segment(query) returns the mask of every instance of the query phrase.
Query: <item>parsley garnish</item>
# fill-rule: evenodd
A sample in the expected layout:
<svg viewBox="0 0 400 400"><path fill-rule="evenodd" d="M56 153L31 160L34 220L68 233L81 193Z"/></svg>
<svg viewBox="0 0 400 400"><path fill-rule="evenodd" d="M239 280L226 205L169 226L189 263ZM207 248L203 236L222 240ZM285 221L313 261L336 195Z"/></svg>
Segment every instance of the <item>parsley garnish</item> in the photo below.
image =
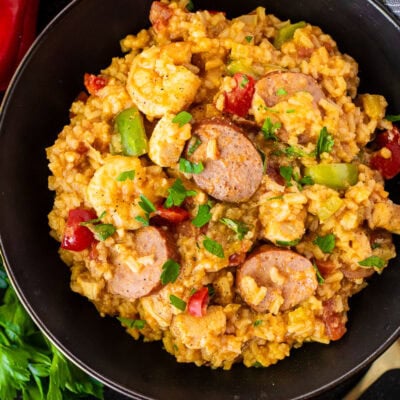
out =
<svg viewBox="0 0 400 400"><path fill-rule="evenodd" d="M315 262L313 262L313 267L316 273L316 277L317 277L318 284L323 284L325 281L318 268Z"/></svg>
<svg viewBox="0 0 400 400"><path fill-rule="evenodd" d="M137 319L131 319L119 317L117 319L124 325L128 328L131 329L142 329L145 327L146 323L146 321L145 320Z"/></svg>
<svg viewBox="0 0 400 400"><path fill-rule="evenodd" d="M372 242L371 249L376 249L381 247L381 244L376 242L374 242L373 244Z"/></svg>
<svg viewBox="0 0 400 400"><path fill-rule="evenodd" d="M209 297L213 297L215 294L215 290L212 284L210 283L211 284L207 284L206 286L208 290L208 293Z"/></svg>
<svg viewBox="0 0 400 400"><path fill-rule="evenodd" d="M121 182L125 181L129 179L130 180L134 180L135 174L135 170L128 170L130 171L125 171L118 175L119 176L115 179L120 182Z"/></svg>
<svg viewBox="0 0 400 400"><path fill-rule="evenodd" d="M262 324L263 320L256 320L253 324L254 327L260 326Z"/></svg>
<svg viewBox="0 0 400 400"><path fill-rule="evenodd" d="M185 311L186 307L186 302L178 297L172 294L169 296L170 302L171 304L178 309L182 311Z"/></svg>
<svg viewBox="0 0 400 400"><path fill-rule="evenodd" d="M103 211L99 217L95 219L93 219L86 221L80 223L81 226L85 226L95 224L100 222L102 218L106 215L106 211Z"/></svg>
<svg viewBox="0 0 400 400"><path fill-rule="evenodd" d="M190 12L194 11L194 5L192 1L193 0L189 0L188 5L187 3L186 9Z"/></svg>
<svg viewBox="0 0 400 400"><path fill-rule="evenodd" d="M210 212L211 207L207 204L203 204L199 206L196 217L192 220L192 224L195 226L199 228L207 224L210 220L212 216Z"/></svg>
<svg viewBox="0 0 400 400"><path fill-rule="evenodd" d="M276 91L276 95L279 96L283 96L288 94L286 90L284 88L280 88Z"/></svg>
<svg viewBox="0 0 400 400"><path fill-rule="evenodd" d="M258 361L256 361L252 366L252 367L257 368L264 368L264 365Z"/></svg>
<svg viewBox="0 0 400 400"><path fill-rule="evenodd" d="M189 146L187 153L190 157L192 155L201 144L202 143L201 140L196 136L194 136L190 139Z"/></svg>
<svg viewBox="0 0 400 400"><path fill-rule="evenodd" d="M241 79L240 86L241 88L245 88L248 83L249 83L249 79L247 75L243 74L242 77L242 81Z"/></svg>
<svg viewBox="0 0 400 400"><path fill-rule="evenodd" d="M297 111L294 109L290 109L286 110L286 113L294 113Z"/></svg>
<svg viewBox="0 0 400 400"><path fill-rule="evenodd" d="M161 282L164 286L168 283L174 283L178 277L180 272L180 266L178 263L171 259L169 259L163 264L162 269L162 273L160 277Z"/></svg>
<svg viewBox="0 0 400 400"><path fill-rule="evenodd" d="M106 240L107 238L115 233L116 229L112 224L109 224L99 223L104 216L106 215L106 211L104 211L98 218L86 221L80 223L81 226L85 226L93 232L97 240L102 241Z"/></svg>
<svg viewBox="0 0 400 400"><path fill-rule="evenodd" d="M335 247L335 235L333 234L328 234L324 236L319 236L312 242L315 244L320 248L323 253L332 253L332 252Z"/></svg>
<svg viewBox="0 0 400 400"><path fill-rule="evenodd" d="M220 258L224 258L225 257L223 249L221 245L217 242L206 236L204 240L203 241L203 245L206 250L210 253Z"/></svg>
<svg viewBox="0 0 400 400"><path fill-rule="evenodd" d="M285 241L277 240L276 243L277 245L291 247L291 246L295 246L300 242L301 238L291 241Z"/></svg>
<svg viewBox="0 0 400 400"><path fill-rule="evenodd" d="M192 116L189 112L185 111L183 111L179 113L172 119L173 124L174 123L176 123L180 126L178 127L183 127L184 125L188 123L192 120Z"/></svg>
<svg viewBox="0 0 400 400"><path fill-rule="evenodd" d="M387 120L391 122L396 122L400 121L400 114L398 115L388 115L384 118Z"/></svg>
<svg viewBox="0 0 400 400"><path fill-rule="evenodd" d="M283 195L280 195L272 197L265 199L268 201L279 200L283 199L284 196Z"/></svg>
<svg viewBox="0 0 400 400"><path fill-rule="evenodd" d="M367 268L371 267L382 268L385 266L385 260L377 256L370 256L363 260L358 262L358 263L361 267L365 267Z"/></svg>
<svg viewBox="0 0 400 400"><path fill-rule="evenodd" d="M302 185L313 185L314 183L313 179L309 176L307 175L301 178L300 178L299 174L294 171L293 167L289 166L281 166L279 171L281 176L285 179L285 184L288 188L292 186L292 182L291 184L292 179L296 182L297 186L300 191L302 190Z"/></svg>
<svg viewBox="0 0 400 400"><path fill-rule="evenodd" d="M145 195L141 194L140 193L140 198L142 200L138 203L145 213L145 217L140 216L136 216L135 219L143 224L143 226L149 226L149 222L150 216L151 213L156 211L156 207L154 205Z"/></svg>
<svg viewBox="0 0 400 400"><path fill-rule="evenodd" d="M252 40L254 38L252 37L254 36L248 35L250 36L246 36L245 39L249 44Z"/></svg>
<svg viewBox="0 0 400 400"><path fill-rule="evenodd" d="M320 132L318 140L316 146L315 154L317 158L324 152L328 152L329 153L332 149L334 145L334 140L333 136L329 134L327 128L323 127Z"/></svg>
<svg viewBox="0 0 400 400"><path fill-rule="evenodd" d="M259 148L257 148L257 150L260 155L262 161L263 169L263 173L265 173L267 168L267 158L265 153Z"/></svg>
<svg viewBox="0 0 400 400"><path fill-rule="evenodd" d="M186 159L182 158L180 158L179 163L179 168L181 172L193 174L200 174L204 169L202 162L197 163L193 163Z"/></svg>
<svg viewBox="0 0 400 400"><path fill-rule="evenodd" d="M280 174L285 181L286 186L288 187L292 186L291 180L292 180L293 171L293 167L289 166L280 166L280 168L279 170Z"/></svg>
<svg viewBox="0 0 400 400"><path fill-rule="evenodd" d="M222 218L221 217L220 222L224 224L229 228L234 231L237 235L239 240L242 240L249 230L249 229L246 224L240 221L233 220L229 218Z"/></svg>
<svg viewBox="0 0 400 400"><path fill-rule="evenodd" d="M278 123L272 123L271 119L269 118L270 117L266 118L261 129L266 140L273 140L277 142L278 138L275 134L277 130L281 128L281 123L277 122Z"/></svg>
<svg viewBox="0 0 400 400"><path fill-rule="evenodd" d="M284 154L288 156L289 157L304 157L310 155L304 151L300 148L295 146L289 146L284 150Z"/></svg>
<svg viewBox="0 0 400 400"><path fill-rule="evenodd" d="M186 190L181 180L177 179L172 186L168 189L168 193L169 193L164 205L167 209L173 206L180 206L186 198L187 197L191 197L197 195L196 191L192 190Z"/></svg>

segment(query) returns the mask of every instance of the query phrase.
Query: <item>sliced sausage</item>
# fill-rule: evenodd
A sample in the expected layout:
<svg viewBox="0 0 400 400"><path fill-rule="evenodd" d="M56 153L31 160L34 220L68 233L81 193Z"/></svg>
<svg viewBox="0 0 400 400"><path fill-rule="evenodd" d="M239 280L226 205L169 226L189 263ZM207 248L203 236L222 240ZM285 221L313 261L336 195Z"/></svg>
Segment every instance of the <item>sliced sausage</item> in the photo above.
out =
<svg viewBox="0 0 400 400"><path fill-rule="evenodd" d="M112 261L115 266L115 273L108 283L108 289L110 293L119 295L129 299L136 299L146 295L158 288L161 284L160 278L162 271L162 267L168 259L178 260L178 253L174 242L170 233L160 228L151 226L144 227L130 234L131 236L129 244L124 247L122 252L117 244L115 253L112 257Z"/></svg>
<svg viewBox="0 0 400 400"><path fill-rule="evenodd" d="M315 291L318 285L314 268L310 261L306 258L293 251L272 246L264 245L251 255L238 270L237 277L237 288L244 301L257 312L264 312L268 311L273 312L283 311L293 307L310 297ZM252 282L255 282L261 293L264 297L255 294L254 287L252 292L250 292L251 287L248 277L252 278Z"/></svg>
<svg viewBox="0 0 400 400"><path fill-rule="evenodd" d="M264 101L268 107L273 107L278 103L287 99L296 93L302 91L309 92L313 97L316 104L322 99L326 97L325 96L320 86L316 80L310 76L297 72L285 72L275 71L268 74L257 82L255 88L256 88L256 92Z"/></svg>
<svg viewBox="0 0 400 400"><path fill-rule="evenodd" d="M193 162L203 162L204 170L199 174L194 174L193 179L199 187L218 200L230 202L242 202L247 200L255 193L261 182L263 174L263 166L261 158L255 147L237 126L221 118L215 118L202 121L193 127L192 134L200 139L201 145L191 154L187 153L188 159Z"/></svg>

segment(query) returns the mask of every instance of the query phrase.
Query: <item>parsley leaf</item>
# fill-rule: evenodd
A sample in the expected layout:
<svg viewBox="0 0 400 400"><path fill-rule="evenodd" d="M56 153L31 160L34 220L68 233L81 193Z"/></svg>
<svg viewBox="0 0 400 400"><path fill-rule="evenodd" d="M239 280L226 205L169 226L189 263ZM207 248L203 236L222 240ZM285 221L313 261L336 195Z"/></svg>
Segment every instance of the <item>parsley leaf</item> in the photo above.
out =
<svg viewBox="0 0 400 400"><path fill-rule="evenodd" d="M203 245L206 250L210 253L220 258L224 258L225 257L223 249L221 245L217 242L206 236L204 240L203 241Z"/></svg>
<svg viewBox="0 0 400 400"><path fill-rule="evenodd" d="M289 157L304 157L310 155L304 151L300 148L295 146L289 146L284 150L284 154L288 156Z"/></svg>
<svg viewBox="0 0 400 400"><path fill-rule="evenodd" d="M106 215L106 211L105 211L97 218L85 221L80 223L81 226L85 226L95 224L101 222L101 219Z"/></svg>
<svg viewBox="0 0 400 400"><path fill-rule="evenodd" d="M125 326L130 329L142 329L145 327L146 323L146 321L145 320L137 319L131 319L119 317L117 319Z"/></svg>
<svg viewBox="0 0 400 400"><path fill-rule="evenodd" d="M189 0L188 5L187 3L186 9L190 12L194 11L194 5L192 1L193 0Z"/></svg>
<svg viewBox="0 0 400 400"><path fill-rule="evenodd" d="M121 182L125 181L129 179L130 180L134 180L135 174L135 170L128 170L130 171L125 171L119 174L116 179L117 181Z"/></svg>
<svg viewBox="0 0 400 400"><path fill-rule="evenodd" d="M140 197L141 201L138 203L141 208L148 214L149 214L156 211L156 207L154 205L145 195L141 194L140 193Z"/></svg>
<svg viewBox="0 0 400 400"><path fill-rule="evenodd" d="M180 272L180 265L172 259L168 259L163 265L162 268L162 272L160 278L162 284L165 285L168 283L174 283L178 277Z"/></svg>
<svg viewBox="0 0 400 400"><path fill-rule="evenodd" d="M386 262L381 258L377 256L370 256L363 260L358 262L358 264L362 267L370 268L371 267L382 268L385 266Z"/></svg>
<svg viewBox="0 0 400 400"><path fill-rule="evenodd" d="M186 302L178 297L172 294L169 296L170 302L171 304L178 309L182 311L185 311L186 307Z"/></svg>
<svg viewBox="0 0 400 400"><path fill-rule="evenodd" d="M327 152L329 153L332 149L334 145L334 140L333 136L329 134L327 128L323 127L320 132L317 143L315 152L317 159L323 152Z"/></svg>
<svg viewBox="0 0 400 400"><path fill-rule="evenodd" d="M116 228L111 224L96 224L98 225L94 225L92 229L95 234L97 240L103 241L114 234L116 232Z"/></svg>
<svg viewBox="0 0 400 400"><path fill-rule="evenodd" d="M196 150L202 143L200 139L196 136L194 136L190 139L189 143L189 147L187 153L189 156L193 155L193 154Z"/></svg>
<svg viewBox="0 0 400 400"><path fill-rule="evenodd" d="M253 324L254 327L260 326L262 324L263 320L256 320Z"/></svg>
<svg viewBox="0 0 400 400"><path fill-rule="evenodd" d="M254 36L249 35L245 37L245 40L249 43L252 41L253 37Z"/></svg>
<svg viewBox="0 0 400 400"><path fill-rule="evenodd" d="M196 217L192 220L192 224L197 227L199 228L207 224L210 220L212 216L210 212L211 207L207 204L201 204L203 205L199 205L199 206Z"/></svg>
<svg viewBox="0 0 400 400"><path fill-rule="evenodd" d="M233 220L229 218L222 218L221 217L220 222L224 224L229 228L234 231L237 235L239 240L242 240L249 230L249 229L246 224L240 221Z"/></svg>
<svg viewBox="0 0 400 400"><path fill-rule="evenodd" d="M167 209L173 206L180 206L186 198L187 197L191 197L197 195L196 191L192 190L186 190L181 180L177 179L172 186L168 189L168 193L169 193L164 205Z"/></svg>
<svg viewBox="0 0 400 400"><path fill-rule="evenodd" d="M286 110L286 113L294 113L297 111L294 109L290 109Z"/></svg>
<svg viewBox="0 0 400 400"><path fill-rule="evenodd" d="M281 128L281 123L277 122L278 123L272 123L271 119L269 118L270 117L266 118L261 129L265 139L268 140L273 140L277 142L278 138L275 134L277 130Z"/></svg>
<svg viewBox="0 0 400 400"><path fill-rule="evenodd" d="M279 172L282 177L285 181L285 185L288 187L292 186L291 180L292 180L293 171L293 167L289 166L280 166Z"/></svg>
<svg viewBox="0 0 400 400"><path fill-rule="evenodd" d="M192 120L192 116L189 112L183 111L179 113L172 119L173 124L174 123L176 123L180 126L178 127L183 127L184 125L188 123Z"/></svg>
<svg viewBox="0 0 400 400"><path fill-rule="evenodd" d="M247 75L243 74L242 77L242 81L241 79L240 86L241 88L245 88L249 82L249 79Z"/></svg>
<svg viewBox="0 0 400 400"><path fill-rule="evenodd" d="M202 162L197 163L193 163L186 159L182 158L180 158L179 163L179 170L182 172L192 174L200 174L204 169Z"/></svg>
<svg viewBox="0 0 400 400"><path fill-rule="evenodd" d="M335 235L333 234L328 234L324 236L319 236L312 242L315 244L320 248L323 253L332 253L332 252L335 247Z"/></svg>
<svg viewBox="0 0 400 400"><path fill-rule="evenodd" d="M276 91L276 95L279 96L283 96L288 94L286 90L284 88L280 88Z"/></svg>
<svg viewBox="0 0 400 400"><path fill-rule="evenodd" d="M287 247L295 246L300 242L301 238L291 241L285 241L277 240L276 243L277 245L284 246L289 246Z"/></svg>
<svg viewBox="0 0 400 400"><path fill-rule="evenodd" d="M146 227L149 226L149 217L150 216L146 215L146 218L141 216L136 216L135 219L137 221L141 223L142 223L142 225Z"/></svg>
<svg viewBox="0 0 400 400"><path fill-rule="evenodd" d="M391 122L396 122L400 121L400 114L398 115L388 115L384 118L387 120Z"/></svg>
<svg viewBox="0 0 400 400"><path fill-rule="evenodd" d="M325 280L321 274L315 262L313 262L313 267L316 273L316 277L317 277L318 284L322 284L326 281Z"/></svg>

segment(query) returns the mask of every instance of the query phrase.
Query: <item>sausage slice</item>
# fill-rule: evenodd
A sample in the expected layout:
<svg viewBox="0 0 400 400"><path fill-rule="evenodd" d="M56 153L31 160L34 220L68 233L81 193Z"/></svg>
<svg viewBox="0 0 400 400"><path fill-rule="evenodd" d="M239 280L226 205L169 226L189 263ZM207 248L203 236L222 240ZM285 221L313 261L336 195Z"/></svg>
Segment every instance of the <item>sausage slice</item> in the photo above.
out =
<svg viewBox="0 0 400 400"><path fill-rule="evenodd" d="M109 292L129 299L136 299L146 295L160 287L161 283L160 278L162 271L162 267L168 259L178 260L178 255L175 244L170 233L159 228L151 226L144 227L130 234L132 236L125 246L116 247L116 251L112 257L112 261L115 266L115 272L112 278L108 282L108 288Z"/></svg>
<svg viewBox="0 0 400 400"><path fill-rule="evenodd" d="M311 93L316 104L325 96L320 86L316 80L310 76L297 72L285 72L275 71L268 74L257 82L255 86L256 92L264 101L268 107L273 107L278 103L285 100L297 92L304 91Z"/></svg>
<svg viewBox="0 0 400 400"><path fill-rule="evenodd" d="M191 155L188 147L187 154L188 159L193 162L203 162L204 170L199 174L194 174L193 179L199 187L218 200L230 202L242 202L247 200L255 193L261 182L263 174L263 165L260 155L252 143L236 125L220 118L203 120L192 128L192 134L200 139L201 144Z"/></svg>
<svg viewBox="0 0 400 400"><path fill-rule="evenodd" d="M304 301L314 293L318 285L314 268L310 261L306 258L293 251L272 246L264 245L251 255L238 270L237 275L237 287L241 296L246 303L257 312L264 312L269 311L275 313L289 309Z"/></svg>

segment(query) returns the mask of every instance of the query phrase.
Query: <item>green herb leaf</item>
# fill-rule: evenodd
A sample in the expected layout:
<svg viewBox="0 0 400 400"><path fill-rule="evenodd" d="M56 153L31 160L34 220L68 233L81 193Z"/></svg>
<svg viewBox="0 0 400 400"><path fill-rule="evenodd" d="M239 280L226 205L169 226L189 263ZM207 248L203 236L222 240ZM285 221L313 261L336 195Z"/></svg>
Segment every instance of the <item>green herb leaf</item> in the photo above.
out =
<svg viewBox="0 0 400 400"><path fill-rule="evenodd" d="M188 4L187 4L186 8L189 12L193 12L194 10L194 5L192 1L193 0L189 0Z"/></svg>
<svg viewBox="0 0 400 400"><path fill-rule="evenodd" d="M374 242L373 244L372 242L371 249L376 249L381 247L381 244L376 242Z"/></svg>
<svg viewBox="0 0 400 400"><path fill-rule="evenodd" d="M197 227L200 228L208 223L211 219L212 215L210 212L211 207L207 204L201 204L203 205L199 205L199 206L196 217L192 220L192 224Z"/></svg>
<svg viewBox="0 0 400 400"><path fill-rule="evenodd" d="M98 224L93 226L93 230L95 234L97 240L103 241L105 240L116 232L116 228L111 224Z"/></svg>
<svg viewBox="0 0 400 400"><path fill-rule="evenodd" d="M249 79L247 75L243 74L242 77L242 81L241 79L240 86L241 88L245 88L249 82Z"/></svg>
<svg viewBox="0 0 400 400"><path fill-rule="evenodd" d="M307 175L305 176L298 181L301 185L314 185L315 182L314 181L311 176Z"/></svg>
<svg viewBox="0 0 400 400"><path fill-rule="evenodd" d="M260 326L263 322L263 320L256 320L253 324L254 327L256 327Z"/></svg>
<svg viewBox="0 0 400 400"><path fill-rule="evenodd" d="M213 297L215 294L215 290L212 284L210 283L211 284L207 284L206 286L208 290L208 293L209 297Z"/></svg>
<svg viewBox="0 0 400 400"><path fill-rule="evenodd" d="M128 170L130 171L125 171L119 174L117 178L115 179L120 182L121 182L125 181L129 179L130 180L134 180L135 174L135 170Z"/></svg>
<svg viewBox="0 0 400 400"><path fill-rule="evenodd" d="M106 215L106 211L104 211L98 218L82 222L79 224L82 226L92 225L97 223L101 222L101 219Z"/></svg>
<svg viewBox="0 0 400 400"><path fill-rule="evenodd" d="M180 158L179 163L179 168L181 172L193 174L200 174L204 169L202 162L197 163L193 163L186 159L182 158Z"/></svg>
<svg viewBox="0 0 400 400"><path fill-rule="evenodd" d="M294 109L290 109L286 110L286 113L294 113L297 111Z"/></svg>
<svg viewBox="0 0 400 400"><path fill-rule="evenodd" d="M332 149L334 145L334 141L333 136L329 134L327 128L325 127L324 126L320 132L316 147L315 153L317 158L324 152L328 152L329 153Z"/></svg>
<svg viewBox="0 0 400 400"><path fill-rule="evenodd" d="M173 206L180 206L186 198L187 197L191 197L197 195L196 191L192 190L186 190L181 180L177 179L172 186L168 189L168 193L169 193L164 205L167 209Z"/></svg>
<svg viewBox="0 0 400 400"><path fill-rule="evenodd" d="M301 238L291 241L285 241L277 240L276 243L277 245L284 246L289 246L287 247L295 246L300 242Z"/></svg>
<svg viewBox="0 0 400 400"><path fill-rule="evenodd" d="M280 166L279 173L280 171L280 174L285 181L285 185L288 187L292 186L291 180L292 180L293 171L293 167L289 166Z"/></svg>
<svg viewBox="0 0 400 400"><path fill-rule="evenodd" d="M280 88L276 91L276 95L279 96L283 96L288 94L286 90L284 88Z"/></svg>
<svg viewBox="0 0 400 400"><path fill-rule="evenodd" d="M176 123L180 126L178 127L183 127L184 125L188 123L192 120L192 116L189 112L185 111L183 111L179 113L172 119L173 124L174 123Z"/></svg>
<svg viewBox="0 0 400 400"><path fill-rule="evenodd" d="M185 311L186 307L186 302L178 297L174 295L171 294L169 297L170 301L171 304L178 309L182 311Z"/></svg>
<svg viewBox="0 0 400 400"><path fill-rule="evenodd" d="M391 122L396 122L400 121L400 114L398 115L388 115L384 118L387 120Z"/></svg>
<svg viewBox="0 0 400 400"><path fill-rule="evenodd" d="M135 220L141 223L142 223L142 225L146 227L149 226L149 217L147 213L146 216L147 217L137 216L136 215Z"/></svg>
<svg viewBox="0 0 400 400"><path fill-rule="evenodd" d="M202 143L200 139L196 136L194 136L190 139L189 143L189 147L187 153L189 156L193 155L193 154Z"/></svg>
<svg viewBox="0 0 400 400"><path fill-rule="evenodd" d="M265 200L269 201L278 200L279 200L283 199L284 195L281 195L277 196L271 197Z"/></svg>
<svg viewBox="0 0 400 400"><path fill-rule="evenodd" d="M332 253L332 252L335 247L335 235L333 234L328 234L324 236L319 236L312 242L315 244L320 248L323 253Z"/></svg>
<svg viewBox="0 0 400 400"><path fill-rule="evenodd" d="M119 317L117 319L125 326L130 329L142 329L145 327L146 323L146 321L145 320L137 319L131 319Z"/></svg>
<svg viewBox="0 0 400 400"><path fill-rule="evenodd" d="M220 258L224 258L225 257L223 249L221 245L217 242L206 236L204 240L203 241L203 245L206 250L210 253Z"/></svg>
<svg viewBox="0 0 400 400"><path fill-rule="evenodd" d="M288 156L289 157L303 157L308 156L310 155L298 147L294 146L290 146L284 150L284 154Z"/></svg>
<svg viewBox="0 0 400 400"><path fill-rule="evenodd" d="M259 148L257 148L257 150L260 155L262 161L263 169L263 175L266 172L267 168L267 158L265 153Z"/></svg>
<svg viewBox="0 0 400 400"><path fill-rule="evenodd" d="M371 267L382 268L385 266L386 262L381 258L377 256L370 256L363 260L358 262L358 264L362 267L370 268Z"/></svg>
<svg viewBox="0 0 400 400"><path fill-rule="evenodd" d="M240 221L233 220L229 218L222 218L221 217L220 222L224 224L229 228L234 231L237 235L239 240L242 240L249 230L249 229L246 224Z"/></svg>
<svg viewBox="0 0 400 400"><path fill-rule="evenodd" d="M320 285L324 283L325 281L325 280L321 274L315 262L313 262L313 267L316 273L317 280Z"/></svg>
<svg viewBox="0 0 400 400"><path fill-rule="evenodd" d="M277 130L281 128L281 123L277 122L278 123L272 123L271 119L269 118L270 117L266 118L261 129L266 140L273 140L277 142L278 138L275 134Z"/></svg>
<svg viewBox="0 0 400 400"><path fill-rule="evenodd" d="M148 214L149 214L156 211L156 207L154 205L145 195L141 194L140 193L140 197L141 201L138 203L141 208Z"/></svg>
<svg viewBox="0 0 400 400"><path fill-rule="evenodd" d="M174 283L178 277L180 272L180 265L172 259L168 259L163 265L162 268L162 272L160 277L162 285L166 285L168 283Z"/></svg>
<svg viewBox="0 0 400 400"><path fill-rule="evenodd" d="M253 39L253 36L249 35L250 36L246 36L245 39L249 44Z"/></svg>
<svg viewBox="0 0 400 400"><path fill-rule="evenodd" d="M257 368L264 368L264 365L258 361L256 361L252 366L252 367Z"/></svg>

